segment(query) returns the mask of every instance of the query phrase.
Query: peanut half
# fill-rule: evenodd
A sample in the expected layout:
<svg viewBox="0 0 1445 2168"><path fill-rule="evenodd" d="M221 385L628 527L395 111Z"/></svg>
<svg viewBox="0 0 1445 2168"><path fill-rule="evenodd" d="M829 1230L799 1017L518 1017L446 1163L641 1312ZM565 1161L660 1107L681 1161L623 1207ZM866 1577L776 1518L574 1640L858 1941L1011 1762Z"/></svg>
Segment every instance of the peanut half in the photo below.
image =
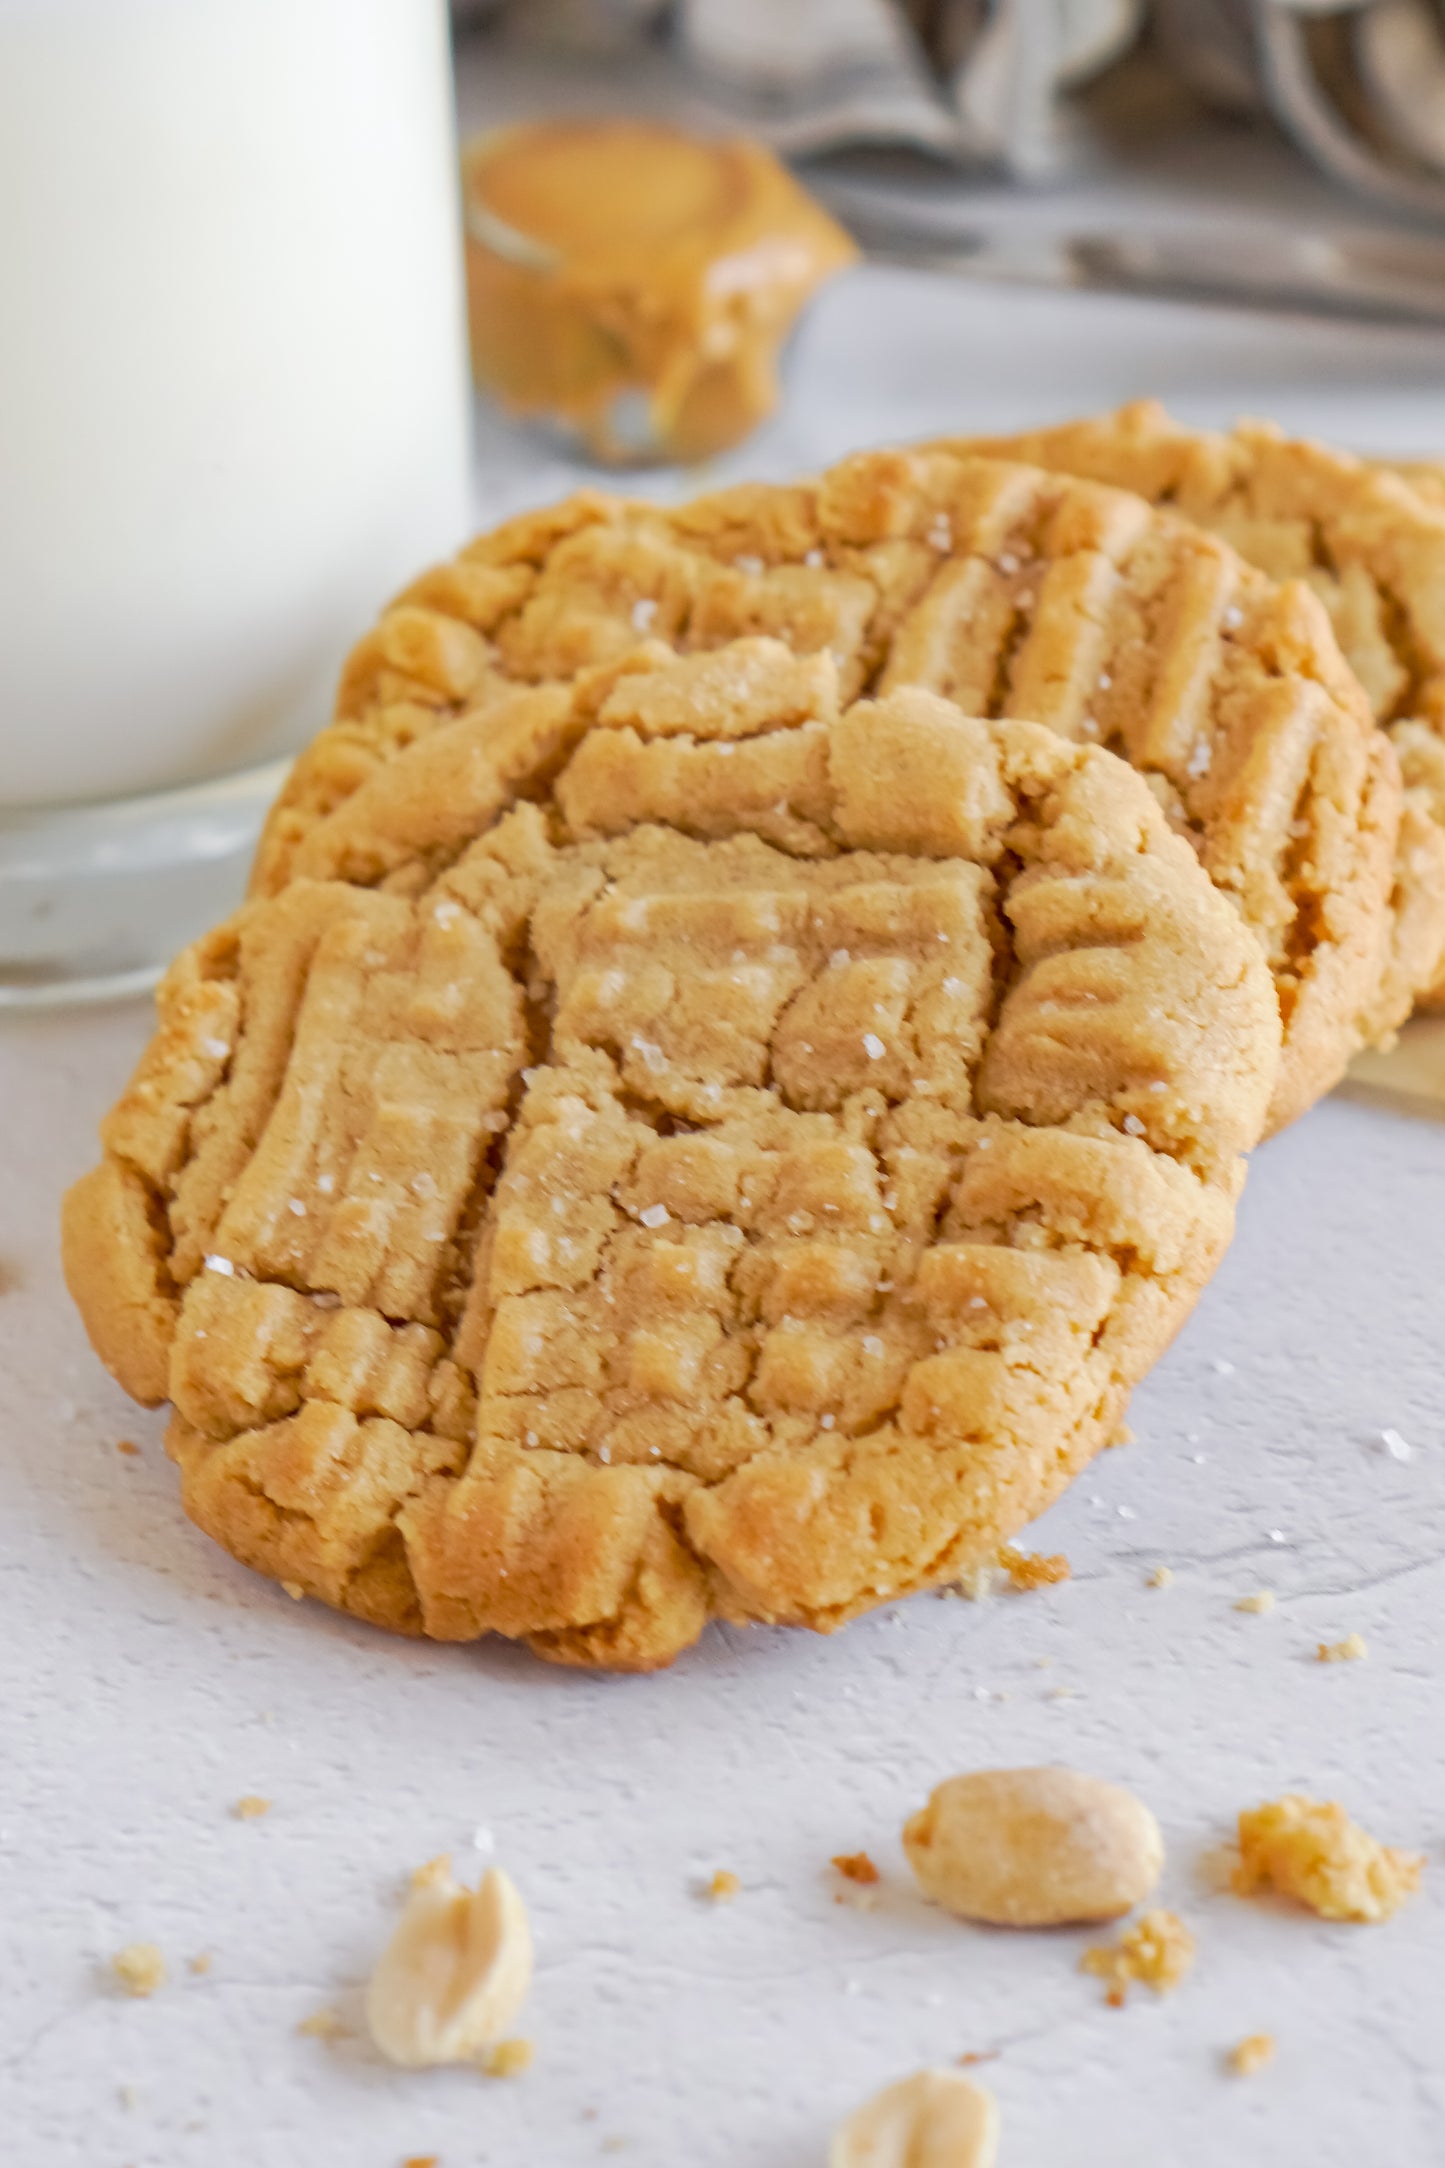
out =
<svg viewBox="0 0 1445 2168"><path fill-rule="evenodd" d="M834 2133L829 2154L829 2168L995 2168L999 2131L998 2106L988 2091L951 2070L926 2069L891 2084L859 2107Z"/></svg>
<svg viewBox="0 0 1445 2168"><path fill-rule="evenodd" d="M457 1883L445 1858L420 1871L391 1941L372 1974L365 2003L369 2027L377 2047L393 2062L410 2067L477 2060L505 2035L523 2005L532 1977L532 1944L526 1909L513 1883L499 1867L488 1871L475 1891Z"/></svg>
<svg viewBox="0 0 1445 2168"><path fill-rule="evenodd" d="M978 1771L949 1779L935 1789L926 1806L905 1824L902 1843L925 1896L962 1917L1000 1925L1025 1927L1108 1920L1122 1915L1147 1896L1157 1882L1165 1856L1160 1830L1151 1812L1129 1792L1103 1780L1060 1767Z"/></svg>

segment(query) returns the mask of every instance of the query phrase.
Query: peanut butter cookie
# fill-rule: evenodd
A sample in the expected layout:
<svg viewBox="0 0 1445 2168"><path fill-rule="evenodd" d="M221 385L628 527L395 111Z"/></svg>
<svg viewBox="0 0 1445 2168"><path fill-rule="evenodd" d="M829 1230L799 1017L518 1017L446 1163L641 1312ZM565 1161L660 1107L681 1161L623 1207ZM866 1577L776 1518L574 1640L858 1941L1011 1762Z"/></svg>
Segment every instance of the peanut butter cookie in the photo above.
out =
<svg viewBox="0 0 1445 2168"><path fill-rule="evenodd" d="M1365 1020L1368 1038L1386 1036L1414 1007L1445 1004L1445 479L1445 471L1427 466L1393 468L1285 435L1269 424L1247 421L1228 433L1192 429L1174 421L1156 401L1140 401L1113 413L1007 438L963 440L949 448L1017 459L1136 492L1217 534L1274 580L1303 579L1325 603L1343 652L1397 752L1405 788L1391 907L1392 935L1383 973Z"/></svg>
<svg viewBox="0 0 1445 2168"><path fill-rule="evenodd" d="M957 1579L1041 1509L1114 1431L1132 1385L1169 1341L1228 1243L1245 1150L1259 1133L1278 1061L1279 1014L1259 944L1123 761L1032 724L982 721L917 688L848 705L833 656L754 637L682 658L655 644L421 736L294 837L290 878L183 955L162 987L160 1031L104 1130L105 1159L66 1200L66 1270L96 1347L128 1391L175 1405L169 1440L192 1518L243 1561L384 1626L457 1640L497 1631L562 1662L642 1669L668 1662L713 1616L829 1627L905 1591Z"/></svg>
<svg viewBox="0 0 1445 2168"><path fill-rule="evenodd" d="M691 652L757 634L836 659L845 698L915 682L954 698L970 714L1028 719L1128 757L1264 945L1281 1005L1285 1047L1269 1126L1278 1128L1331 1087L1362 1040L1384 975L1400 797L1396 758L1338 652L1322 605L1302 582L1274 585L1221 541L1148 506L1140 497L1033 468L935 450L858 454L806 485L740 487L673 510L591 494L503 527L418 582L352 655L333 724L299 762L262 843L256 883L264 895L299 875L374 884L414 877L419 858L448 847L434 804L436 774L453 767L489 712L503 740L566 698L577 670L615 662L651 637Z"/></svg>

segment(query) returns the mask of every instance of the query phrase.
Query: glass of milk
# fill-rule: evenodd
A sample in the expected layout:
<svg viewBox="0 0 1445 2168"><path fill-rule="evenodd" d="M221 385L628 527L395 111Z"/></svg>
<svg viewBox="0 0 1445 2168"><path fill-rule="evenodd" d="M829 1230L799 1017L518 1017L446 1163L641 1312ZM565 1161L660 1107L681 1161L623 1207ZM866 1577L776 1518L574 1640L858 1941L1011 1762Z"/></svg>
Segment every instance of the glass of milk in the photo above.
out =
<svg viewBox="0 0 1445 2168"><path fill-rule="evenodd" d="M450 65L445 0L0 0L0 1004L81 997L146 984L175 950L238 898L257 825L293 751L326 721L338 662L391 592L460 539L469 524L467 375Z"/></svg>

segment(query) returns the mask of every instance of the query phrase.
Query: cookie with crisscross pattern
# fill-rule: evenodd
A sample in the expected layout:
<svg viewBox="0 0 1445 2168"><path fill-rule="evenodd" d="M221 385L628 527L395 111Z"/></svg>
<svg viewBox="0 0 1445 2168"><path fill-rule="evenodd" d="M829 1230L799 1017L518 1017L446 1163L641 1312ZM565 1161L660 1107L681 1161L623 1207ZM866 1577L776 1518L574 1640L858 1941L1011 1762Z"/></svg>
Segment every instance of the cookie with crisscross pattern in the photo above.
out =
<svg viewBox="0 0 1445 2168"><path fill-rule="evenodd" d="M656 645L422 738L300 837L291 878L182 956L161 992L161 1030L104 1130L105 1160L67 1199L66 1269L97 1349L134 1395L175 1404L170 1439L192 1517L247 1564L371 1620L448 1639L502 1632L558 1660L643 1669L669 1660L713 1616L825 1626L989 1559L1114 1432L1131 1388L1172 1336L1228 1242L1243 1161L1269 1103L1279 1048L1278 1010L1259 944L1125 763L1032 723L981 721L916 688L849 705L835 660L756 638L679 659Z"/></svg>

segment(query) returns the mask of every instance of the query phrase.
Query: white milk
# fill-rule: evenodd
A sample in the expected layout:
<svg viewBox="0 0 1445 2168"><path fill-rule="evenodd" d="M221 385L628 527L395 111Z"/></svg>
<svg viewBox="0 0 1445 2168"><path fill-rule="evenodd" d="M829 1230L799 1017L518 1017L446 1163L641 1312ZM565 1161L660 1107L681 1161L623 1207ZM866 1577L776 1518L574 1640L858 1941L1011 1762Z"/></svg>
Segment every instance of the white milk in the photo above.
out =
<svg viewBox="0 0 1445 2168"><path fill-rule="evenodd" d="M226 771L292 747L324 721L337 662L386 595L465 531L468 409L450 83L443 0L0 0L0 806L123 794Z"/></svg>

